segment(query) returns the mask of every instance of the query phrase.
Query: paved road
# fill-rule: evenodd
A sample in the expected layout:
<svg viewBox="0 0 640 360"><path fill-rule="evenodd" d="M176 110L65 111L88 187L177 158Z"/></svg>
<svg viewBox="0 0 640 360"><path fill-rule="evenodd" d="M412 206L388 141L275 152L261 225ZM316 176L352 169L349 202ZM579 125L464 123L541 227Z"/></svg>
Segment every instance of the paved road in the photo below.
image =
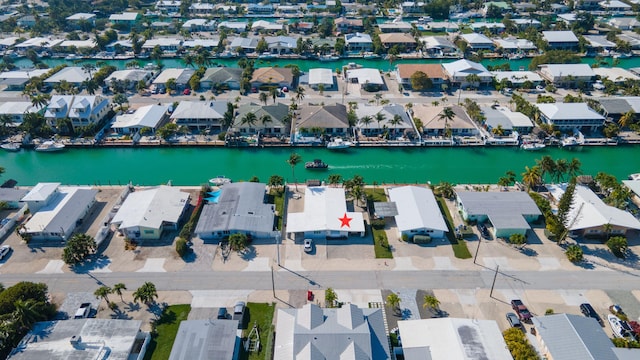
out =
<svg viewBox="0 0 640 360"><path fill-rule="evenodd" d="M0 281L7 287L20 281L47 282L50 291L61 292L92 291L103 283L108 285L123 282L130 288L136 288L146 281L152 281L159 291L184 290L237 290L241 289L260 290L268 290L272 287L271 272L187 272L137 273L53 274L8 274L0 276ZM293 272L282 269L274 273L275 289L286 290L323 288L330 287L340 289L388 289L392 288L449 289L490 289L495 272L489 270L471 271L351 271ZM640 288L640 274L611 271L505 271L498 275L495 288L500 289L545 289L549 290L566 289L635 290Z"/></svg>

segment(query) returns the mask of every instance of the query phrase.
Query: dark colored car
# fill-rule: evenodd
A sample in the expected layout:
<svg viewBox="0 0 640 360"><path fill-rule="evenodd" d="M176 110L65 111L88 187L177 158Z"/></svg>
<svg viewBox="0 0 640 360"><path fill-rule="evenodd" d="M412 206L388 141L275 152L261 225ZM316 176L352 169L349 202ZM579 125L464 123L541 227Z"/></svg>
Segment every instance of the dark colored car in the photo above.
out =
<svg viewBox="0 0 640 360"><path fill-rule="evenodd" d="M219 308L218 315L217 314L217 319L228 319L228 313L226 308Z"/></svg>
<svg viewBox="0 0 640 360"><path fill-rule="evenodd" d="M511 312L506 314L506 318L509 323L511 327L515 327L518 328L523 329L523 326L518 317L515 313L511 313Z"/></svg>
<svg viewBox="0 0 640 360"><path fill-rule="evenodd" d="M588 303L584 303L580 305L580 309L581 311L584 316L594 318L600 325L604 327L604 322L592 306Z"/></svg>
<svg viewBox="0 0 640 360"><path fill-rule="evenodd" d="M478 229L483 239L491 239L491 236L489 231L485 224L478 224Z"/></svg>
<svg viewBox="0 0 640 360"><path fill-rule="evenodd" d="M521 321L526 322L530 320L532 316L528 309L521 300L517 299L513 300L511 300L512 309L515 311Z"/></svg>

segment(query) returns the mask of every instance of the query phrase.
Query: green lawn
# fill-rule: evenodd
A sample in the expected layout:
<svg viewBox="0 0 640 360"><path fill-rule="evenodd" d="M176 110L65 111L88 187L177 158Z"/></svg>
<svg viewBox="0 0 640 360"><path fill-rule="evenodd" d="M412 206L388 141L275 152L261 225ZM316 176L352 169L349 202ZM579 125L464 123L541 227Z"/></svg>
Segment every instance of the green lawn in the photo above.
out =
<svg viewBox="0 0 640 360"><path fill-rule="evenodd" d="M379 202L384 202L388 201L386 195L383 188L366 188L365 191L366 196L368 201Z"/></svg>
<svg viewBox="0 0 640 360"><path fill-rule="evenodd" d="M438 196L436 198L441 211L445 215L445 219L447 223L448 231L446 235L452 246L454 254L457 258L463 259L467 259L472 257L468 249L464 240L459 240L455 238L454 223L445 201L444 197Z"/></svg>
<svg viewBox="0 0 640 360"><path fill-rule="evenodd" d="M273 351L274 335L274 329L272 324L275 308L275 304L257 303L248 302L247 305L248 325L243 334L242 350L240 354L240 360L261 360L270 359ZM247 353L244 350L244 341L252 329L254 323L257 324L260 341L260 348L259 352Z"/></svg>
<svg viewBox="0 0 640 360"><path fill-rule="evenodd" d="M376 229L373 227L371 227L374 244L374 250L376 258L393 258L392 252L390 250L388 246L388 241L386 233L383 229ZM365 192L369 208L373 208L373 202L384 202L388 201L385 193L383 188L366 188ZM382 241L378 240L382 238Z"/></svg>
<svg viewBox="0 0 640 360"><path fill-rule="evenodd" d="M152 336L144 357L145 360L160 360L169 359L172 347L181 321L186 320L191 309L190 305L186 304L180 305L173 305L166 307L158 320L154 322L153 326L155 330L152 332Z"/></svg>
<svg viewBox="0 0 640 360"><path fill-rule="evenodd" d="M278 230L282 230L282 224L284 212L284 192L272 189L269 194L269 202L275 204L276 210L278 213L277 220L278 226Z"/></svg>

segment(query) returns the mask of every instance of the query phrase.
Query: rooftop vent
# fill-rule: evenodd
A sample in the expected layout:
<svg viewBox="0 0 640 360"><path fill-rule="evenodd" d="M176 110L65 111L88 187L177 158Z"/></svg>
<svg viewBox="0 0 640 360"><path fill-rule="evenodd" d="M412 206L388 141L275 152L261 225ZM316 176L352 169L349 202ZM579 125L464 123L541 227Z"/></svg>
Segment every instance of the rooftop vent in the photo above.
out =
<svg viewBox="0 0 640 360"><path fill-rule="evenodd" d="M79 335L73 335L70 339L70 344L75 346L81 343L81 336Z"/></svg>

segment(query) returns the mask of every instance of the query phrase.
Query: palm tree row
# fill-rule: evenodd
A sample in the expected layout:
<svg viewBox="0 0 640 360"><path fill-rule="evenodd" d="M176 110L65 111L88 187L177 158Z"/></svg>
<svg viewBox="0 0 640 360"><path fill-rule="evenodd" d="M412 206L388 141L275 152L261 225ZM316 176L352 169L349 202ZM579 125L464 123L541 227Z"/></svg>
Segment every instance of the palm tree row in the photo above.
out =
<svg viewBox="0 0 640 360"><path fill-rule="evenodd" d="M536 165L540 167L540 174L541 180L544 180L545 175L548 174L552 180L558 182L565 181L566 177L571 178L580 174L581 162L577 158L573 158L570 162L564 159L553 160L550 156L546 155L536 161Z"/></svg>

